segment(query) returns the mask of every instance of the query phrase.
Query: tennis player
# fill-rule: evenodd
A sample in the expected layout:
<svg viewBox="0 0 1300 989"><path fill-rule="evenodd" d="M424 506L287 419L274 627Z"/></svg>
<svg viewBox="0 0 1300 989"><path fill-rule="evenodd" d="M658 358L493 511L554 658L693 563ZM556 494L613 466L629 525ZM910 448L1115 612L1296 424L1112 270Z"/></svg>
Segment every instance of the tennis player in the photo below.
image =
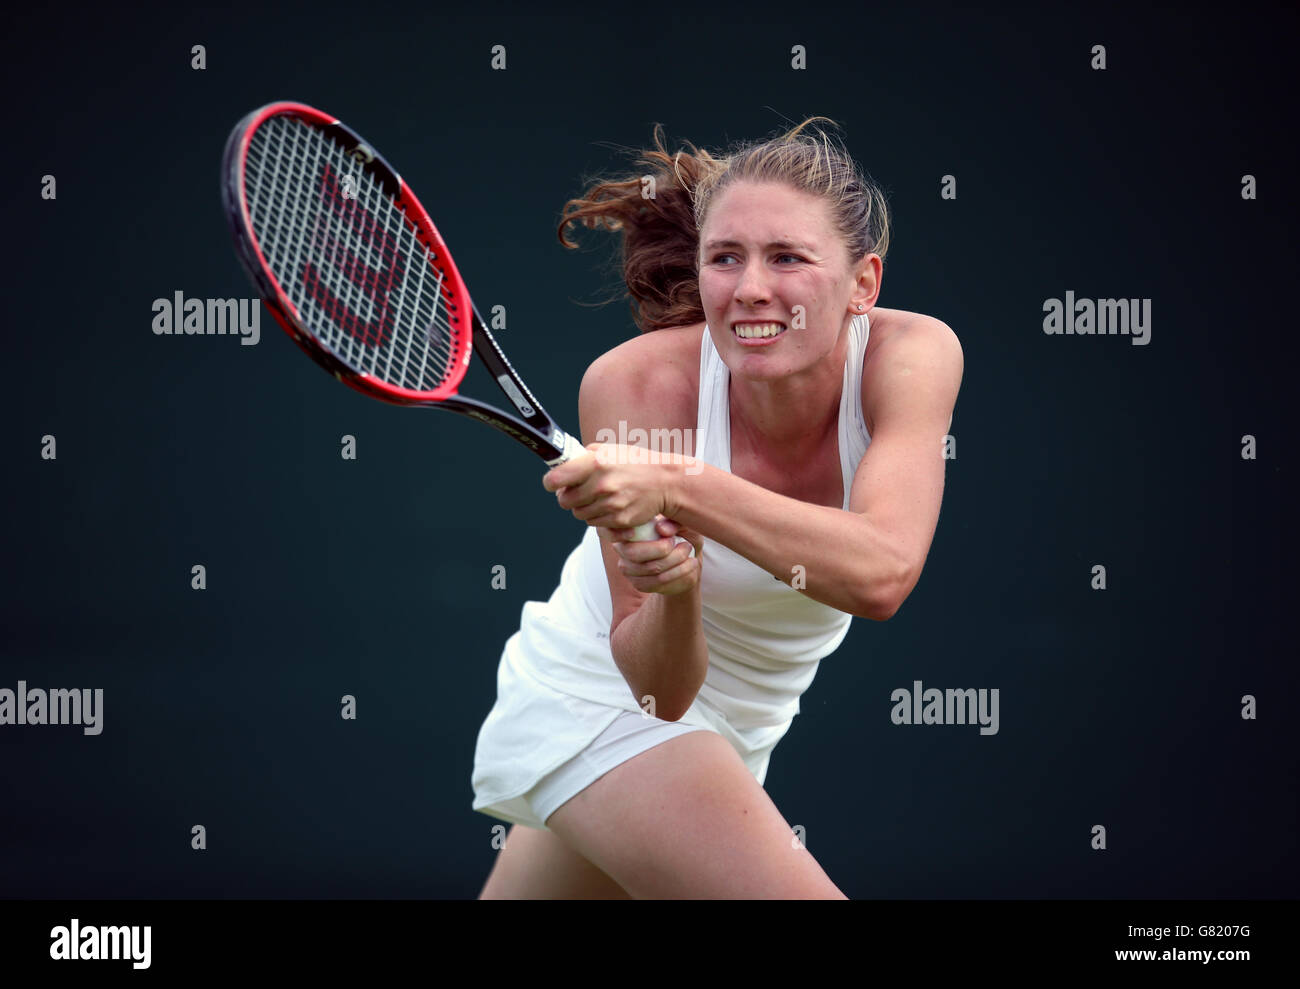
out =
<svg viewBox="0 0 1300 989"><path fill-rule="evenodd" d="M562 464L543 477L561 507L589 525L548 603L528 602L499 662L497 701L479 730L472 780L475 809L512 824L479 898L844 898L762 788L773 749L789 728L821 659L839 647L854 615L880 622L894 615L918 581L936 528L944 483L944 446L963 371L963 354L953 331L936 317L876 307L889 235L888 207L882 192L813 117L774 139L746 144L721 157L695 147L669 155L656 128L655 147L640 156L654 178L602 182L566 205L559 237L572 222L622 231L623 274L641 333L595 360L582 379L579 403L583 442L597 455ZM633 543L630 528L654 518L661 539ZM596 440L645 430L645 450ZM661 449L648 438L681 435L681 451ZM855 762L827 752L834 773L842 775Z"/></svg>

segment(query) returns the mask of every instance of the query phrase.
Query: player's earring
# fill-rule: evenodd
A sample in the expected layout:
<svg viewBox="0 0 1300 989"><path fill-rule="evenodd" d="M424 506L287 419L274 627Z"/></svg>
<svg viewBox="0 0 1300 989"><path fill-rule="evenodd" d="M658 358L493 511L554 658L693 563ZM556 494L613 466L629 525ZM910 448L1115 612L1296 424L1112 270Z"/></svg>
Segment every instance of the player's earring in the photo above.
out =
<svg viewBox="0 0 1300 989"><path fill-rule="evenodd" d="M864 304L858 304L857 308L860 310L864 309Z"/></svg>

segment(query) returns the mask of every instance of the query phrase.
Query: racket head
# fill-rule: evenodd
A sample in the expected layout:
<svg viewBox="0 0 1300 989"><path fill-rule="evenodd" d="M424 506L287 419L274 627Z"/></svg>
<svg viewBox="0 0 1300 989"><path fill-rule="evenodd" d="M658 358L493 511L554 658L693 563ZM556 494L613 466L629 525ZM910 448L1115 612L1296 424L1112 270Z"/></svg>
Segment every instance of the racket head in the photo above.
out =
<svg viewBox="0 0 1300 989"><path fill-rule="evenodd" d="M254 110L233 127L223 154L222 181L223 206L239 258L277 322L311 358L344 383L372 397L401 405L432 405L454 396L471 360L475 315L468 291L446 245L423 206L389 163L358 135L335 118L303 103L280 101Z"/></svg>

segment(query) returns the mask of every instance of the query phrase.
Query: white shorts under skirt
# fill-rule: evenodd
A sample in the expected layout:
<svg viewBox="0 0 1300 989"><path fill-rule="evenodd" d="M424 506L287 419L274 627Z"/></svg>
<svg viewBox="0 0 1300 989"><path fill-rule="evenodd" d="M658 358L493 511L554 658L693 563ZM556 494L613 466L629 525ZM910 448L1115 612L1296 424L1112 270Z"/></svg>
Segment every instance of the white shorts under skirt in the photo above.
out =
<svg viewBox="0 0 1300 989"><path fill-rule="evenodd" d="M553 812L575 795L620 764L661 743L684 734L708 730L700 727L668 722L621 710L613 722L585 749L544 778L522 797L532 811L533 825L542 827Z"/></svg>
<svg viewBox="0 0 1300 989"><path fill-rule="evenodd" d="M545 820L567 801L615 767L654 746L692 731L709 730L726 738L762 786L773 750L789 723L740 732L700 697L679 721L669 722L647 716L641 711L588 701L541 683L508 661L499 669L499 697L479 730L471 783L475 794L472 808L494 818L547 831Z"/></svg>

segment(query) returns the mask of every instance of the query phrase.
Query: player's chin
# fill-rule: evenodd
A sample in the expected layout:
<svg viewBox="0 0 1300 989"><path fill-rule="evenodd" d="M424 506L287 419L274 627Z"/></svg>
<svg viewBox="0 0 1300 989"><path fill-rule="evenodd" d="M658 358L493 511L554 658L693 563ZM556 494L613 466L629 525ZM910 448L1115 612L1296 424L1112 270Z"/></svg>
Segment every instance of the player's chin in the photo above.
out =
<svg viewBox="0 0 1300 989"><path fill-rule="evenodd" d="M747 366L748 362L740 361L737 366L729 369L732 377L752 383L763 384L779 382L792 376L793 370L787 367L777 368L761 368L757 369L752 366Z"/></svg>
<svg viewBox="0 0 1300 989"><path fill-rule="evenodd" d="M724 361L731 373L753 380L778 379L789 375L793 369L789 357L746 348L727 355Z"/></svg>

